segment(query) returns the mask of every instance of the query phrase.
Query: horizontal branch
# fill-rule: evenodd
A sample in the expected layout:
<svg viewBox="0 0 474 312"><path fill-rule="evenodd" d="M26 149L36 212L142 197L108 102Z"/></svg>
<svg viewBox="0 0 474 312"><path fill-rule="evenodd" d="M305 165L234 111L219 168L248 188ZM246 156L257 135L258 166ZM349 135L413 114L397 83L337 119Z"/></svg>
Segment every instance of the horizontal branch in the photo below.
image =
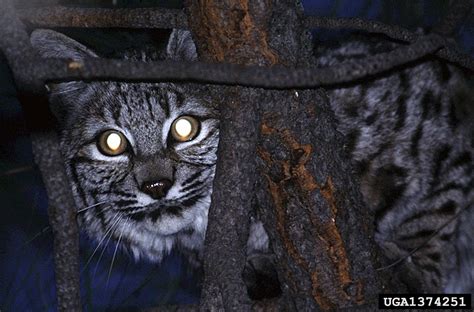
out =
<svg viewBox="0 0 474 312"><path fill-rule="evenodd" d="M412 43L416 41L421 35L412 32L402 27L394 25L390 25L376 21L371 21L358 18L332 18L326 17L306 16L305 26L311 29L315 28L338 29L348 29L357 30L385 35L390 38L401 41ZM474 61L471 56L460 51L456 47L450 46L449 48L445 47L436 52L436 56L466 68L472 71L474 70ZM450 20L449 26L443 26L449 28L449 31L452 31L454 22Z"/></svg>
<svg viewBox="0 0 474 312"><path fill-rule="evenodd" d="M335 18L329 17L307 16L305 22L305 26L311 29L315 28L338 29L349 29L365 31L366 32L383 34L393 39L394 39L406 42L412 42L419 36L402 27L395 25L391 25L376 21L365 20L360 18Z"/></svg>
<svg viewBox="0 0 474 312"><path fill-rule="evenodd" d="M139 28L143 29L164 28L177 28L184 29L188 27L187 18L183 11L178 9L150 8L121 9L99 8L78 8L57 6L34 9L23 9L17 10L20 18L36 27L74 27L97 28ZM351 29L383 34L393 39L413 43L418 39L419 35L399 26L385 24L377 21L370 21L358 18L338 18L306 16L304 24L309 28L346 29ZM474 62L470 56L459 51L454 47L446 47L436 52L437 56L474 71ZM464 15L460 14L465 6L465 0L460 0L461 4L456 3L442 24L446 30L440 32L446 34L453 31L455 27L461 23Z"/></svg>
<svg viewBox="0 0 474 312"><path fill-rule="evenodd" d="M21 19L37 27L73 27L96 28L187 28L187 18L183 11L176 9L154 8L121 8L117 9L103 8L82 8L58 6L29 9L19 9L18 14ZM376 21L370 21L358 18L336 18L328 17L306 16L304 24L309 28L326 28L330 29L341 28L347 28L376 33L381 33L395 39L407 42L412 42L419 36L401 26L391 25ZM463 5L455 4L451 14L448 15L443 24L450 25L442 27L448 27L450 31L462 21L463 16L469 12L462 0ZM460 12L465 14L461 16Z"/></svg>
<svg viewBox="0 0 474 312"><path fill-rule="evenodd" d="M355 81L362 78L382 73L391 69L414 61L434 52L443 46L445 40L436 35L429 35L420 39L411 45L400 47L390 52L383 53L360 60L348 61L335 66L320 68L287 68L280 66L266 67L233 65L235 64L212 64L196 62L179 62L167 61L144 63L146 62L132 62L124 60L117 60L90 58L79 61L69 61L61 59L25 59L18 55L18 59L13 62L21 62L22 66L13 66L22 71L20 76L38 77L43 83L76 80L162 81L182 81L247 86L269 88L304 88L335 85ZM20 89L29 87L20 85Z"/></svg>
<svg viewBox="0 0 474 312"><path fill-rule="evenodd" d="M183 11L176 9L154 8L132 8L128 9L94 8L80 8L57 6L34 9L22 9L18 10L18 14L21 19L37 27L60 27L105 28L140 28L145 29L162 28L166 29L177 28L187 28L187 18Z"/></svg>

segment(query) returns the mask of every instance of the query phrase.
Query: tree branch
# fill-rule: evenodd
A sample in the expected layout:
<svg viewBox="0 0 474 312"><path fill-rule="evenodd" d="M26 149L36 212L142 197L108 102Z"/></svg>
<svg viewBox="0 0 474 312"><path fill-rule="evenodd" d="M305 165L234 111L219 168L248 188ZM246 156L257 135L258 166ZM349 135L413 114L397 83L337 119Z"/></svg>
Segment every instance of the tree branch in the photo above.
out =
<svg viewBox="0 0 474 312"><path fill-rule="evenodd" d="M44 87L39 85L40 80L30 79L21 69L21 65L16 58L27 57L36 57L29 43L29 38L16 16L10 1L0 0L0 28L4 33L0 45L13 71L16 84L21 85L28 84L29 88L22 88L19 97L25 111L31 134L34 158L41 172L48 196L49 204L48 212L50 222L54 235L54 253L56 286L59 311L81 311L79 271L79 234L76 219L75 207L72 192L67 179L65 168L59 148L57 136L51 126L51 118L49 114L47 97L37 93Z"/></svg>
<svg viewBox="0 0 474 312"><path fill-rule="evenodd" d="M71 61L56 59L24 58L10 60L20 75L25 78L25 82L18 86L23 88L32 85L43 85L47 82L53 82L75 80L159 81L189 81L205 83L223 84L270 88L312 88L356 81L365 77L382 73L416 60L434 52L443 46L444 40L436 35L429 35L420 39L411 45L401 47L393 51L376 55L370 58L345 62L340 65L322 68L287 68L279 66L268 67L252 66L244 66L232 64L214 64L194 62L173 62L169 61L153 62L132 62L124 60L112 60L88 58L80 61Z"/></svg>
<svg viewBox="0 0 474 312"><path fill-rule="evenodd" d="M394 25L389 25L375 21L370 21L358 18L333 18L325 17L307 16L305 20L305 25L310 28L349 29L367 31L365 32L383 34L392 39L413 43L419 39L420 35L414 33L402 27ZM458 50L455 46L444 47L433 54L448 61L468 69L474 72L474 62L471 56ZM456 28L461 24L468 13L465 15L459 12L469 12L470 8L458 4L453 11L446 16L445 21L449 20L449 22L441 22L450 28L446 32L438 31L435 28L433 32L446 37L452 34ZM464 11L460 7L466 9ZM460 2L465 2L464 0Z"/></svg>
<svg viewBox="0 0 474 312"><path fill-rule="evenodd" d="M323 90L285 91L268 91L267 101L262 104L261 136L257 150L259 158L259 171L261 175L257 189L260 215L270 236L272 248L277 258L277 267L285 300L282 309L303 311L332 310L355 306L370 302L376 297L381 285L386 284L386 280L377 275L377 248L371 237L371 228L363 227L370 218L358 190L357 182L351 175L350 162L343 148L345 139L335 130L336 122ZM269 44L277 53L279 62L292 66L307 66L311 61L311 41L301 18L302 10L293 0L278 1L274 9L271 27L268 33Z"/></svg>
<svg viewBox="0 0 474 312"><path fill-rule="evenodd" d="M205 278L201 298L200 311L217 310L249 311L252 306L242 279L242 274L246 261L246 248L251 210L256 180L256 147L258 136L258 125L260 120L258 106L261 95L259 90L234 87L232 88L219 88L217 98L223 103L220 107L219 145L216 172L213 187L212 203L210 207L204 254L204 266ZM189 23L202 59L209 61L220 62L224 61L239 64L268 64L274 62L274 56L266 44L265 37L268 4L258 1L249 2L236 0L214 1L187 1L186 6L189 18Z"/></svg>
<svg viewBox="0 0 474 312"><path fill-rule="evenodd" d="M35 9L22 9L18 10L20 17L36 27L96 27L101 28L108 27L131 28L187 28L187 19L181 10L171 9L114 9L92 8L73 8L58 6ZM406 42L415 42L420 36L404 28L375 21L369 21L358 18L337 18L306 16L304 20L304 25L309 28L324 28L335 29L344 28L384 34L391 38ZM447 36L453 33L470 11L469 0L458 0L440 24L434 31L443 36ZM436 52L437 56L474 71L474 62L470 56L460 51L454 46L450 46ZM443 32L442 28L446 28Z"/></svg>
<svg viewBox="0 0 474 312"><path fill-rule="evenodd" d="M77 27L100 28L140 28L144 29L161 28L176 28L180 29L187 28L187 20L185 15L182 10L159 8L136 8L124 9L116 8L112 9L106 8L75 8L59 6L30 9L21 9L17 11L21 18L36 27Z"/></svg>

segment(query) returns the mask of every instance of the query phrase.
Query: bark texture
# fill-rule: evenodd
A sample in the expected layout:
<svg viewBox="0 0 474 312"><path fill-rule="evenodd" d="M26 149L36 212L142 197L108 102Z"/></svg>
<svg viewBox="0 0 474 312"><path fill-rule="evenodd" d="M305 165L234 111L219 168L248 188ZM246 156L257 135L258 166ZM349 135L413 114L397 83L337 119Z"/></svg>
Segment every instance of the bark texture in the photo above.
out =
<svg viewBox="0 0 474 312"><path fill-rule="evenodd" d="M59 148L59 141L52 125L45 88L43 82L23 70L22 58L37 58L30 44L29 37L21 23L16 16L11 1L0 0L0 28L5 34L0 41L0 46L13 72L18 91L18 95L24 109L31 135L34 159L41 172L48 197L48 213L54 236L54 252L57 305L59 311L81 311L79 268L79 234L76 219L76 211L71 189L69 185L64 163Z"/></svg>
<svg viewBox="0 0 474 312"><path fill-rule="evenodd" d="M205 281L200 309L223 308L233 310L250 309L240 278L245 259L243 252L236 252L234 248L244 249L252 194L258 193L259 212L269 234L278 262L278 273L283 286L283 297L278 306L286 310L326 310L361 305L375 299L381 284L374 268L376 248L372 239L371 219L362 203L362 199L352 175L349 160L343 149L344 140L335 129L335 121L323 90L291 91L232 88L220 90L227 103L221 106L221 121L219 158L206 240L205 263ZM188 2L189 25L196 40L200 56L207 62L228 62L240 64L299 66L309 66L311 62L311 42L309 33L305 30L301 7L297 1L192 1ZM259 157L259 176L255 174L255 150ZM256 149L257 127L260 131L260 138Z"/></svg>
<svg viewBox="0 0 474 312"><path fill-rule="evenodd" d="M371 220L364 206L355 180L352 176L349 159L343 149L344 140L335 128L335 120L323 90L313 90L301 91L268 91L268 100L265 104L261 125L261 139L258 146L259 164L261 176L257 190L261 214L271 238L273 249L278 259L279 275L287 301L287 309L306 310L330 310L363 304L374 299L381 284L374 268L374 259L371 255L377 250L371 237L372 229L367 220ZM309 66L311 62L311 44L309 34L304 28L301 7L294 1L277 1L269 34L270 44L278 53L280 63L289 66Z"/></svg>
<svg viewBox="0 0 474 312"><path fill-rule="evenodd" d="M248 235L249 217L254 196L254 189L256 178L256 145L258 137L258 125L260 120L258 110L261 94L260 90L238 87L219 88L215 97L225 105L220 105L220 139L216 172L214 183L204 255L204 267L205 277L200 306L201 311L213 310L246 311L251 309L251 302L241 275L246 261L246 244ZM264 65L276 63L276 56L266 43L266 28L268 21L266 2L260 1L230 1L187 1L187 7L190 27L195 37L200 57L207 62L225 62L244 65Z"/></svg>

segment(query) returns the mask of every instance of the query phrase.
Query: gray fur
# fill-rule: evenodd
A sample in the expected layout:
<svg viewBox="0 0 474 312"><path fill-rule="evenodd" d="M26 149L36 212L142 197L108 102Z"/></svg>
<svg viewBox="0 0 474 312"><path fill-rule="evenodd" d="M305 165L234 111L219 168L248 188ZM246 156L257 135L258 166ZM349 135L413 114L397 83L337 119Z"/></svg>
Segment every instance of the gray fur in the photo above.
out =
<svg viewBox="0 0 474 312"><path fill-rule="evenodd" d="M416 290L426 292L474 292L474 244L474 222L472 218L474 207L474 155L472 141L472 117L465 114L464 107L474 107L473 94L459 70L438 60L426 60L362 83L344 85L328 91L331 105L339 121L339 130L348 136L347 149L361 178L361 190L367 204L375 213L376 230L375 239L392 261L406 259L402 263L405 270L417 280ZM358 58L395 48L396 44L376 38L374 42L355 39L331 48L318 50L317 65L322 66L331 66L347 59Z"/></svg>
<svg viewBox="0 0 474 312"><path fill-rule="evenodd" d="M80 224L89 234L100 242L105 237L110 236L128 249L136 259L142 258L152 261L160 261L164 255L176 246L196 250L201 250L207 223L207 216L215 167L218 132L215 106L191 87L162 83L77 82L53 85L50 99L51 105L61 123L61 146L66 160L68 172L71 179L78 209L105 202L79 213ZM60 57L78 60L95 54L74 40L51 30L38 30L32 33L31 42L44 57ZM170 126L174 119L182 115L192 115L201 118L201 129L197 138L190 142L170 144L168 138ZM98 134L109 129L120 130L131 144L131 150L122 155L112 157L101 154L96 145ZM144 181L161 178L174 179L174 184L164 199L156 200L139 190ZM178 53L180 59L195 58L192 48L182 49L177 45L189 43L190 35L174 39L183 33L174 31L167 52ZM139 53L127 53L123 57L148 61L149 57Z"/></svg>
<svg viewBox="0 0 474 312"><path fill-rule="evenodd" d="M44 57L49 58L62 58L76 60L80 60L86 56L97 57L96 53L89 49L85 46L61 33L52 30L44 29L38 29L33 31L30 37L30 40L35 49Z"/></svg>
<svg viewBox="0 0 474 312"><path fill-rule="evenodd" d="M170 37L166 50L168 58L175 60L193 61L197 59L197 54L195 45L190 32L188 31L178 29L174 29Z"/></svg>

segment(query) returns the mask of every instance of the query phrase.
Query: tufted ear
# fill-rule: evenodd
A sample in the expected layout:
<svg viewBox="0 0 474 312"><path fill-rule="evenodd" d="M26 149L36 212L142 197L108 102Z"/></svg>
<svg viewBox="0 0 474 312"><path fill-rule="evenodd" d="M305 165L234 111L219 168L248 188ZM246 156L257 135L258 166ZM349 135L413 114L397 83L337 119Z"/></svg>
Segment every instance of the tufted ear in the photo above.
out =
<svg viewBox="0 0 474 312"><path fill-rule="evenodd" d="M173 30L170 36L166 50L168 59L177 60L189 61L193 61L197 59L197 54L196 47L193 40L190 32L185 30L173 29Z"/></svg>
<svg viewBox="0 0 474 312"><path fill-rule="evenodd" d="M44 29L38 29L32 32L30 39L32 45L40 54L42 56L46 58L63 58L75 60L79 60L85 57L98 57L95 53L80 43L56 31Z"/></svg>
<svg viewBox="0 0 474 312"><path fill-rule="evenodd" d="M86 47L82 44L56 31L44 29L38 29L33 31L30 37L30 41L33 47L42 57L49 58L60 58L74 60L80 60L86 57L99 57L94 52ZM72 81L68 82L55 84L47 84L51 92L50 101L50 106L53 113L60 122L64 123L66 119L76 107L80 106L84 99L92 95L93 91L89 84L82 81Z"/></svg>

